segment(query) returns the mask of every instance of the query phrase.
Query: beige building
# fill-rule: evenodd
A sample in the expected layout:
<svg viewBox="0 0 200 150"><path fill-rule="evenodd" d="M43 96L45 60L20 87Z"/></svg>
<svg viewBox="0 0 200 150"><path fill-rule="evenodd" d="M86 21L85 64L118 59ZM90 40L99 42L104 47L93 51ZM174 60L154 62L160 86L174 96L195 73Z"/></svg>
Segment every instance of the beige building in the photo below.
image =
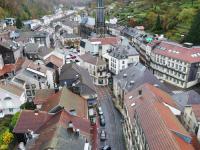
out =
<svg viewBox="0 0 200 150"><path fill-rule="evenodd" d="M153 50L151 54L151 61L150 66L154 73L154 75L160 79L182 88L188 88L195 85L199 83L200 79L200 47L187 47L176 43L164 41L161 42L161 43L156 46Z"/></svg>
<svg viewBox="0 0 200 150"><path fill-rule="evenodd" d="M97 85L103 86L108 85L108 71L106 62L101 59L101 58L93 56L90 54L86 53L86 54L80 56L80 66L88 70L89 73L92 78L94 84Z"/></svg>
<svg viewBox="0 0 200 150"><path fill-rule="evenodd" d="M197 136L198 141L200 141L200 129L199 131L200 127L199 129L200 125L200 104L196 104L194 105L186 106L184 110L183 119L183 123L185 127L188 131L196 134Z"/></svg>

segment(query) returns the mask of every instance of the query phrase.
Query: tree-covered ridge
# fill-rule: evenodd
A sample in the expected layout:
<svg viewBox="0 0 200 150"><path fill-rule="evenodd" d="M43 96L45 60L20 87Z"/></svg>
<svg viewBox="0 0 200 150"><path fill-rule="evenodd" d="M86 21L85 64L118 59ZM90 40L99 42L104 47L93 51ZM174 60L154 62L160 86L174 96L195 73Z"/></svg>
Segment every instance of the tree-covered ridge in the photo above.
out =
<svg viewBox="0 0 200 150"><path fill-rule="evenodd" d="M48 13L49 9L50 11L52 7L52 4L45 0L0 0L0 18L11 17L18 17L24 20L27 19L33 18L37 18L47 13Z"/></svg>
<svg viewBox="0 0 200 150"><path fill-rule="evenodd" d="M119 18L119 22L124 25L134 26L135 25L144 25L146 29L150 32L156 33L159 32L165 34L165 36L173 40L181 41L182 40L184 36L186 36L190 28L195 16L200 8L200 0L134 0L127 5L121 6L124 4L120 3L116 3L114 4L114 8L110 13L111 16L115 16ZM162 32L155 30L156 23L158 26L158 14L162 28Z"/></svg>
<svg viewBox="0 0 200 150"><path fill-rule="evenodd" d="M69 7L77 5L83 5L87 3L91 0L0 0L0 18L11 17L17 17L23 20L34 18L38 18L44 15L51 13L51 12L55 6L56 6L59 4L64 4L65 7Z"/></svg>

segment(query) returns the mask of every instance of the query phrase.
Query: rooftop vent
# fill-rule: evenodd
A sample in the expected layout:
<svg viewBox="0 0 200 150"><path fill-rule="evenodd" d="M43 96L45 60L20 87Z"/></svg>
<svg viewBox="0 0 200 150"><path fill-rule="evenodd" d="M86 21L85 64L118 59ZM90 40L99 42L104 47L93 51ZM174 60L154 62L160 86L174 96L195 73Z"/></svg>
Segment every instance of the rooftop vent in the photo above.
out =
<svg viewBox="0 0 200 150"><path fill-rule="evenodd" d="M130 85L132 85L136 82L132 80L131 82L130 80Z"/></svg>
<svg viewBox="0 0 200 150"><path fill-rule="evenodd" d="M73 128L74 127L72 121L69 121L68 126L68 128Z"/></svg>
<svg viewBox="0 0 200 150"><path fill-rule="evenodd" d="M138 93L141 97L142 94L142 90L139 90Z"/></svg>
<svg viewBox="0 0 200 150"><path fill-rule="evenodd" d="M133 103L132 102L131 107L134 107L135 105L135 103Z"/></svg>
<svg viewBox="0 0 200 150"><path fill-rule="evenodd" d="M34 110L34 115L37 116L38 116L39 112L39 110L37 109Z"/></svg>
<svg viewBox="0 0 200 150"><path fill-rule="evenodd" d="M123 77L126 78L127 76L127 74L123 74Z"/></svg>
<svg viewBox="0 0 200 150"><path fill-rule="evenodd" d="M129 96L129 99L132 99L133 97L134 96Z"/></svg>

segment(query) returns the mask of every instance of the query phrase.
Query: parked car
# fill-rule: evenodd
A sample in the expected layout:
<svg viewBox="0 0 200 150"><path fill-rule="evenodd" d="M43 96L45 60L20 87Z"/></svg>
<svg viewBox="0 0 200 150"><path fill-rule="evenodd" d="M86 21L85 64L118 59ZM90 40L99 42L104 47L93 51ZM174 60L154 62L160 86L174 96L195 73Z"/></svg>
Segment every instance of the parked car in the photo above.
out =
<svg viewBox="0 0 200 150"><path fill-rule="evenodd" d="M101 107L100 106L97 108L98 112L99 115L103 115L103 112Z"/></svg>
<svg viewBox="0 0 200 150"><path fill-rule="evenodd" d="M106 139L106 134L105 130L102 130L100 134L100 139L101 141L105 141Z"/></svg>
<svg viewBox="0 0 200 150"><path fill-rule="evenodd" d="M100 124L101 126L105 126L105 119L103 115L100 115Z"/></svg>
<svg viewBox="0 0 200 150"><path fill-rule="evenodd" d="M103 147L102 146L101 150L111 150L111 147L108 145L107 145Z"/></svg>

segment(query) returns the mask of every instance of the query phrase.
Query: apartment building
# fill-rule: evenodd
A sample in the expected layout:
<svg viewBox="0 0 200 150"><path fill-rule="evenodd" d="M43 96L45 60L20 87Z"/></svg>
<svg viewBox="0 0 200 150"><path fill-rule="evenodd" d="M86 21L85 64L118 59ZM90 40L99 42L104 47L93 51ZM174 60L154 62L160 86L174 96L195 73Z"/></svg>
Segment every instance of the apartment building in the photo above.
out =
<svg viewBox="0 0 200 150"><path fill-rule="evenodd" d="M88 54L81 55L80 58L80 66L88 70L89 73L92 78L94 84L97 85L103 86L108 85L108 70L106 62L99 57L91 56L93 55L86 53Z"/></svg>
<svg viewBox="0 0 200 150"><path fill-rule="evenodd" d="M185 106L184 112L183 115L183 123L186 129L190 132L195 134L196 136L197 134L197 138L200 143L200 112L199 114L200 110L200 104L192 104L194 105L189 105Z"/></svg>
<svg viewBox="0 0 200 150"><path fill-rule="evenodd" d="M139 55L135 48L128 44L129 45L118 45L114 46L108 51L108 55L107 57L109 64L109 69L112 73L116 75L121 71L125 69L131 64L137 62L139 62ZM104 56L106 59L105 55Z"/></svg>
<svg viewBox="0 0 200 150"><path fill-rule="evenodd" d="M151 54L151 61L150 66L153 71L154 75L160 79L170 83L181 88L188 88L195 85L200 82L200 47L190 47L187 45L182 45L172 42L165 41L161 41L153 50Z"/></svg>
<svg viewBox="0 0 200 150"><path fill-rule="evenodd" d="M167 149L172 150L192 150L194 149L191 143L192 138L188 132L186 131L172 112L174 110L171 108L176 108L176 105L172 99L163 91L149 84L145 84L130 92L125 95L125 102L124 109L125 111L124 116L125 120L123 125L123 129L126 143L128 150L159 150L163 149L163 150Z"/></svg>
<svg viewBox="0 0 200 150"><path fill-rule="evenodd" d="M124 95L132 90L145 83L149 83L160 88L161 89L169 93L170 93L170 90L153 75L151 71L149 71L147 67L146 67L140 63L135 63L130 65L128 65L130 66L119 73L119 74L113 77L113 93L116 99L119 100L120 104L124 105L123 104Z"/></svg>

